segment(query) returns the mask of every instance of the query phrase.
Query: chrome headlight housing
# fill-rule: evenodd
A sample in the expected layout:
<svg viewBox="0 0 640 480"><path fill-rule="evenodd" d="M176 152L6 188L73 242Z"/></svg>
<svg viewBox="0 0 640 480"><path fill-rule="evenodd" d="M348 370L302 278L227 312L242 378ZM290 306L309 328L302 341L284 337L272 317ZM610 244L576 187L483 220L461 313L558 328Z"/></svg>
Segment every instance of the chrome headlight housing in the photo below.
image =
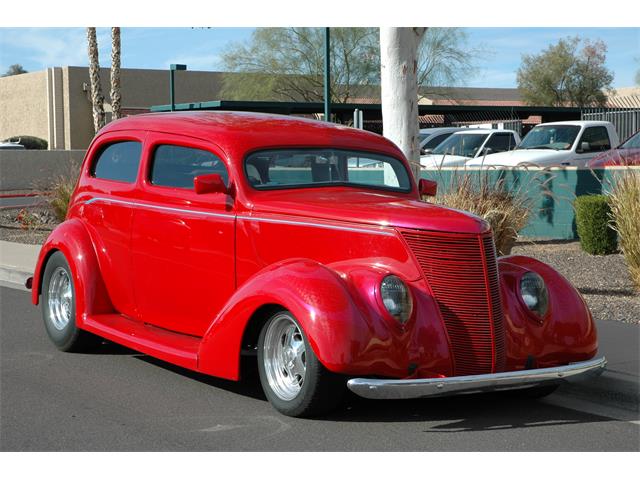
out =
<svg viewBox="0 0 640 480"><path fill-rule="evenodd" d="M380 289L381 298L385 308L392 317L402 324L405 324L409 319L411 315L413 307L412 297L408 287L400 278L394 275L388 275L381 280Z"/></svg>
<svg viewBox="0 0 640 480"><path fill-rule="evenodd" d="M547 286L541 276L534 272L525 272L520 279L520 294L523 302L529 310L541 318L547 313L549 302Z"/></svg>

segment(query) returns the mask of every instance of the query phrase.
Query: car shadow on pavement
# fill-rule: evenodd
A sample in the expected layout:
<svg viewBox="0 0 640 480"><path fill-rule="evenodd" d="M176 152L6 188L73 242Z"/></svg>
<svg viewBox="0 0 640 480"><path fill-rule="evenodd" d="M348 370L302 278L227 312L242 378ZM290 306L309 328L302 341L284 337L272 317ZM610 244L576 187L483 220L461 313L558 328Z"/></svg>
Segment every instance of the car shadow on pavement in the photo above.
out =
<svg viewBox="0 0 640 480"><path fill-rule="evenodd" d="M342 408L322 418L327 421L348 422L425 422L437 424L425 430L424 433L454 433L472 431L492 431L535 427L565 425L610 421L608 418L547 404L539 400L520 398L516 399L500 393L489 393L450 397L410 400L368 400L349 394Z"/></svg>

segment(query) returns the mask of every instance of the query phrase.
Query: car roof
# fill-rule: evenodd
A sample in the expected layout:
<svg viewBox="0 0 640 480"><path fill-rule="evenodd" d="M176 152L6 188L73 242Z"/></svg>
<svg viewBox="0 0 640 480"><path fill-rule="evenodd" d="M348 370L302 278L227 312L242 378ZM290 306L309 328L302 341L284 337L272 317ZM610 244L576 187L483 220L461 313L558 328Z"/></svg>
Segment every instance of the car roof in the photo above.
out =
<svg viewBox="0 0 640 480"><path fill-rule="evenodd" d="M243 155L249 150L283 147L310 147L356 149L368 151L376 151L402 157L402 153L394 143L378 134L333 123L292 116L249 112L207 111L189 111L187 112L163 112L135 115L113 121L100 130L99 135L126 130L154 131L189 136L209 140L230 154L235 153Z"/></svg>
<svg viewBox="0 0 640 480"><path fill-rule="evenodd" d="M501 129L485 129L473 128L469 128L461 131L455 132L453 135L479 134L484 134L497 133L495 132L502 133L517 133L513 130Z"/></svg>
<svg viewBox="0 0 640 480"><path fill-rule="evenodd" d="M600 121L590 120L592 121L584 120L578 120L574 121L560 121L556 122L542 123L535 126L559 125L565 125L586 126L601 126L610 125L610 122L606 121Z"/></svg>

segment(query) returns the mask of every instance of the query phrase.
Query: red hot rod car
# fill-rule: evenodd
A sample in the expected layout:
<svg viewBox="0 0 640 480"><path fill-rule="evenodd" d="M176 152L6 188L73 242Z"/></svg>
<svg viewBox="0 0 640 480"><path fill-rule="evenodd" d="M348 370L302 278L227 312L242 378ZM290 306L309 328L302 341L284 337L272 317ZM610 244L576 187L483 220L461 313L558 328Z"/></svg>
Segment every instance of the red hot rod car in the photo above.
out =
<svg viewBox="0 0 640 480"><path fill-rule="evenodd" d="M549 393L562 381L599 373L606 366L604 358L594 359L597 349L596 329L590 313L579 293L556 271L535 259L521 256L496 257L491 228L479 217L419 200L434 186L423 180L416 184L405 158L395 145L381 136L337 125L297 118L258 114L193 112L140 115L112 122L100 131L88 149L65 221L54 230L42 248L31 285L34 304L41 303L45 328L54 344L63 351L86 350L107 339L179 366L227 379L239 380L241 354L256 355L260 380L267 398L279 412L293 416L314 415L336 406L345 387L367 398L410 398L521 388L538 395Z"/></svg>

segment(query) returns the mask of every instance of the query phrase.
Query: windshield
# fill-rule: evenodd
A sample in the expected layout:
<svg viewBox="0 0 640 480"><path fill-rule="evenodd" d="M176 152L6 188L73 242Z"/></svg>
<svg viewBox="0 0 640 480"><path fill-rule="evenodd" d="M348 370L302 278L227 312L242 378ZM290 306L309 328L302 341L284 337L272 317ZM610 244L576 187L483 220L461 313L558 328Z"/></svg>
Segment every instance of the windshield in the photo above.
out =
<svg viewBox="0 0 640 480"><path fill-rule="evenodd" d="M411 191L411 183L408 171L400 160L383 155L355 151L332 149L279 149L256 152L248 156L245 161L245 173L251 185L257 189L272 189L342 185L363 186L407 192Z"/></svg>
<svg viewBox="0 0 640 480"><path fill-rule="evenodd" d="M623 143L617 148L623 149L640 148L640 132L638 132Z"/></svg>
<svg viewBox="0 0 640 480"><path fill-rule="evenodd" d="M580 130L580 126L570 125L548 125L546 126L538 126L532 129L525 137L517 149L541 149L564 150L570 150Z"/></svg>
<svg viewBox="0 0 640 480"><path fill-rule="evenodd" d="M488 136L488 134L468 134L453 134L443 142L433 149L431 153L435 154L452 155L468 157L474 157Z"/></svg>

